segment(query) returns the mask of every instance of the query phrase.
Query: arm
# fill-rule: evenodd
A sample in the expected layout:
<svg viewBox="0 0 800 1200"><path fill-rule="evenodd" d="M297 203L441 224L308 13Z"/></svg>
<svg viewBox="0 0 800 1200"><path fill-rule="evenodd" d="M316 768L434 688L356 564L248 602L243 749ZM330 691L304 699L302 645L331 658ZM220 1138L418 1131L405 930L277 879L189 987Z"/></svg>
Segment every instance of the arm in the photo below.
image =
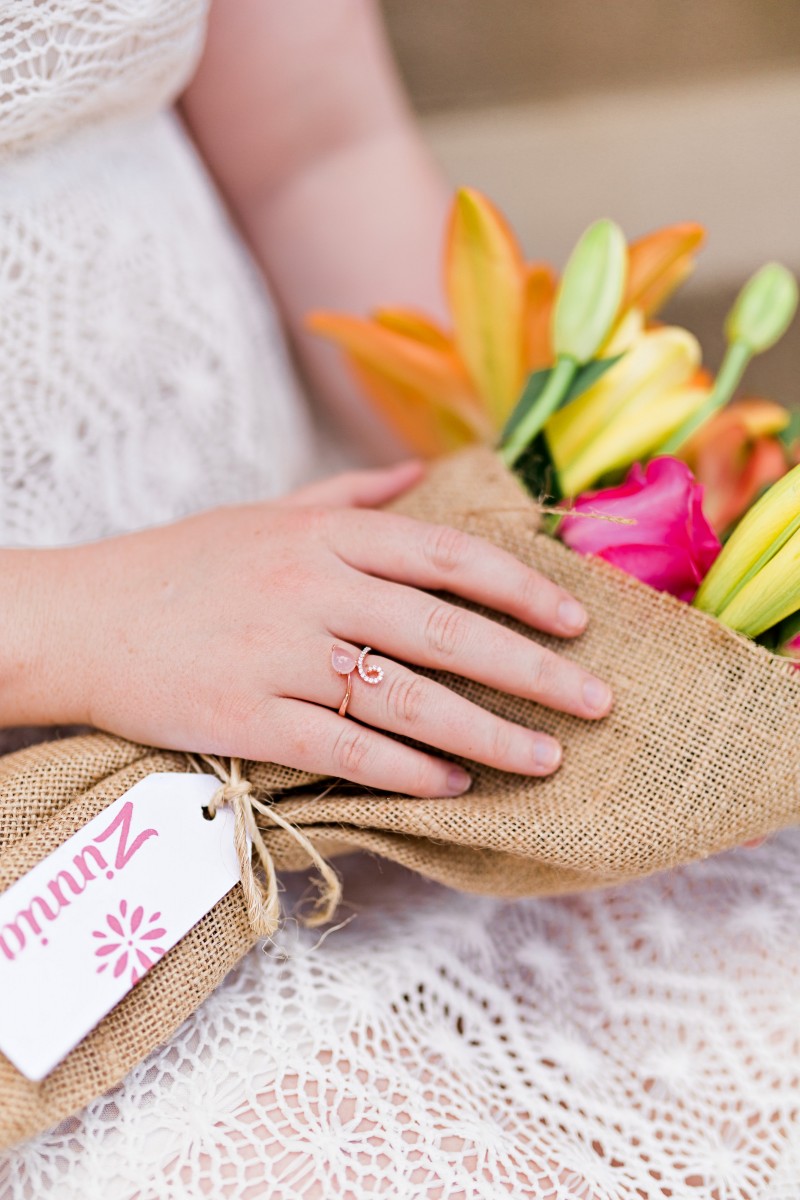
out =
<svg viewBox="0 0 800 1200"><path fill-rule="evenodd" d="M324 307L364 313L381 304L398 303L440 312L443 306L439 278L440 249L449 191L421 142L401 91L372 0L340 0L322 5L317 0L217 0L212 7L206 50L198 71L182 102L188 126L273 288L303 368L317 395L330 404L373 456L385 458L391 437L358 395L335 350L303 330L303 317L312 308Z"/></svg>

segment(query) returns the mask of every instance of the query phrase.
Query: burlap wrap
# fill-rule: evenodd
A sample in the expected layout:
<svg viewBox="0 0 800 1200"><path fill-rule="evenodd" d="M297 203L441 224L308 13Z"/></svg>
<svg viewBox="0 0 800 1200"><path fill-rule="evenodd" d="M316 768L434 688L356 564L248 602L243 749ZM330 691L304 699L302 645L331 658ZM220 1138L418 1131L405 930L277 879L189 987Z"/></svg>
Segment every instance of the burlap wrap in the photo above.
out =
<svg viewBox="0 0 800 1200"><path fill-rule="evenodd" d="M537 532L537 509L489 451L469 451L436 466L422 485L395 507L422 519L446 523L486 537L544 572L581 598L591 614L590 628L580 640L560 649L612 683L617 705L608 720L593 725L449 676L448 684L493 712L559 736L566 749L563 768L551 779L526 779L471 764L475 787L460 799L416 800L336 788L321 800L319 778L269 764L250 765L247 776L327 858L360 848L372 851L461 890L507 896L557 893L619 883L715 853L791 824L800 808L800 681L792 668L702 615L598 562L589 562ZM44 1082L30 1084L0 1055L0 1141L8 1144L54 1124L117 1082L195 1009L254 942L239 887L227 895ZM0 759L0 890L7 887L94 815L150 772L189 770L188 756L134 745L110 736L95 734L29 748ZM304 869L308 858L285 830L265 828L265 840L279 870ZM524 634L548 645L556 642L525 629Z"/></svg>

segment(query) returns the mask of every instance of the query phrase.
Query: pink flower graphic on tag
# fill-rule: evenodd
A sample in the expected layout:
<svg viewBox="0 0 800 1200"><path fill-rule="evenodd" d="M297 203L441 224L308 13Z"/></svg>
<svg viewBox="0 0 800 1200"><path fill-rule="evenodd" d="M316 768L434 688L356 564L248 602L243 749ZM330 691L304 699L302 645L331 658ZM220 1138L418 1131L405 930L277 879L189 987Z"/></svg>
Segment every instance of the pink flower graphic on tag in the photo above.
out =
<svg viewBox="0 0 800 1200"><path fill-rule="evenodd" d="M105 917L108 928L93 931L92 936L104 942L95 950L95 956L104 960L97 968L97 973L103 973L113 962L113 974L116 979L130 969L130 985L136 984L143 974L152 967L156 960L165 954L165 949L157 943L165 936L166 930L161 924L161 912L155 912L145 921L145 910L140 904L129 913L128 901L122 900L119 906L119 916L112 912Z"/></svg>

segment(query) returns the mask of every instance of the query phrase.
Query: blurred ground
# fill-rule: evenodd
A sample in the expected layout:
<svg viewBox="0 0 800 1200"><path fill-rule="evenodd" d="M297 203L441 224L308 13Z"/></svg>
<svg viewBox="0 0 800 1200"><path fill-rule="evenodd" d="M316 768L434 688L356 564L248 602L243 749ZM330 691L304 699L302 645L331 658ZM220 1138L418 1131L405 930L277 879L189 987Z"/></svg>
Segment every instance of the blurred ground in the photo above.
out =
<svg viewBox="0 0 800 1200"><path fill-rule="evenodd" d="M668 313L701 336L709 366L719 362L721 321L741 281L767 258L779 258L800 274L800 4L793 0L671 0L670 5L621 0L383 0L395 52L431 146L453 182L472 183L489 193L509 216L531 255L561 263L581 229L598 215L614 215L631 237L667 221L692 218L707 224L710 240L697 273ZM800 323L778 347L753 365L747 386L800 406Z"/></svg>

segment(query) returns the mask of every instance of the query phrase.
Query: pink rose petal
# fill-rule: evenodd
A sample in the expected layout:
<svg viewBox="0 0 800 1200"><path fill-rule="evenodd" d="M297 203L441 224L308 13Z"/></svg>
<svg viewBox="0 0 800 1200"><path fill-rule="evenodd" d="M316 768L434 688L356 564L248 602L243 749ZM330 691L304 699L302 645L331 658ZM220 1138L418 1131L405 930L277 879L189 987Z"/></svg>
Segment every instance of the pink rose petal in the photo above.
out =
<svg viewBox="0 0 800 1200"><path fill-rule="evenodd" d="M720 543L705 517L702 508L703 489L697 485L687 465L667 456L651 461L644 471L637 463L620 486L580 497L572 507L581 516L567 517L561 523L558 536L575 551L599 557L659 590L671 593L683 601L690 602L720 550Z"/></svg>

